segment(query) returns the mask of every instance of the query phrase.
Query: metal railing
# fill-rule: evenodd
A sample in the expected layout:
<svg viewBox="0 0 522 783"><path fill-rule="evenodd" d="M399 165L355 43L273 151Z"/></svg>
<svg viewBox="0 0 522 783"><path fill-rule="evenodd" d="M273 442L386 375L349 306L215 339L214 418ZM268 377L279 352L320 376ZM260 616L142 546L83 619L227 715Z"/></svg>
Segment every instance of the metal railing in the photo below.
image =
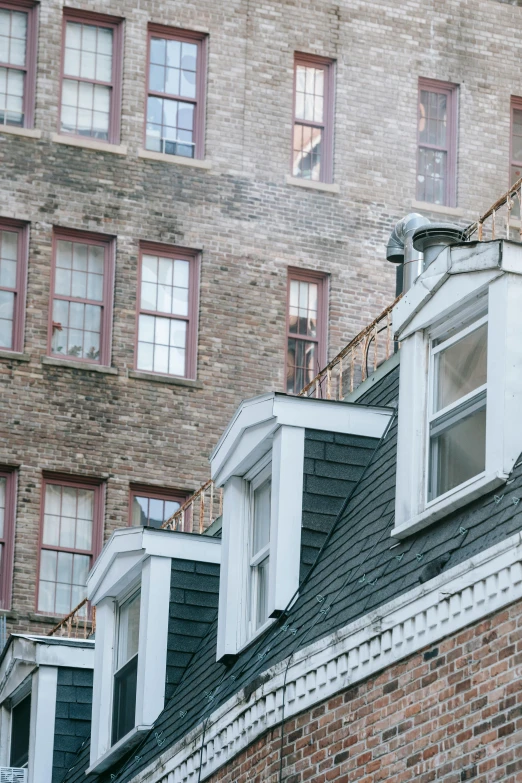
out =
<svg viewBox="0 0 522 783"><path fill-rule="evenodd" d="M482 241L486 239L500 239L503 223L505 228L505 238L512 239L517 239L522 242L522 220L516 228L511 223L512 217L519 219L522 212L522 176L487 210L477 220L466 228L465 239L470 240L476 232L478 241Z"/></svg>
<svg viewBox="0 0 522 783"><path fill-rule="evenodd" d="M313 397L341 400L349 393L353 392L360 384L376 370L378 366L388 359L396 349L392 331L392 310L401 297L399 296L373 321L346 345L301 391L298 396Z"/></svg>
<svg viewBox="0 0 522 783"><path fill-rule="evenodd" d="M222 514L223 492L221 488L216 488L213 480L209 479L168 519L162 524L162 529L187 532L197 532L201 534Z"/></svg>
<svg viewBox="0 0 522 783"><path fill-rule="evenodd" d="M57 636L77 639L82 638L86 639L91 635L95 633L96 623L96 607L90 607L87 598L85 598L46 635L51 636Z"/></svg>

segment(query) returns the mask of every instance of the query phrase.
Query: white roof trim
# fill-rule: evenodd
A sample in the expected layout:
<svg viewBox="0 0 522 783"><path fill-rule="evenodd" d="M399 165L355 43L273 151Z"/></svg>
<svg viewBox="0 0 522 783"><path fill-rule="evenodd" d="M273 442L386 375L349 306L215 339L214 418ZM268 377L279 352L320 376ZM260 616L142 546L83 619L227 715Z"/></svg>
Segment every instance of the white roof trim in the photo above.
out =
<svg viewBox="0 0 522 783"><path fill-rule="evenodd" d="M120 595L125 583L131 584L140 572L143 560L150 556L173 558L209 563L220 564L221 558L221 540L213 537L142 527L130 527L116 530L103 549L88 577L87 584L87 597L95 605L105 597Z"/></svg>
<svg viewBox="0 0 522 783"><path fill-rule="evenodd" d="M393 412L384 407L358 405L337 401L293 396L277 393L271 393L246 400L241 403L210 457L212 478L221 486L231 475L241 475L269 450L274 432L282 425L376 438L381 438Z"/></svg>
<svg viewBox="0 0 522 783"><path fill-rule="evenodd" d="M425 584L419 586L358 620L299 651L294 655L287 673L285 719L302 712L405 658L522 597L522 535L518 533L451 569ZM243 690L237 693L133 779L133 783L194 783L209 777L281 720L281 709L287 659L267 670L268 679L245 701ZM199 779L199 758L203 759L203 768ZM201 737L204 730L206 738L202 749Z"/></svg>

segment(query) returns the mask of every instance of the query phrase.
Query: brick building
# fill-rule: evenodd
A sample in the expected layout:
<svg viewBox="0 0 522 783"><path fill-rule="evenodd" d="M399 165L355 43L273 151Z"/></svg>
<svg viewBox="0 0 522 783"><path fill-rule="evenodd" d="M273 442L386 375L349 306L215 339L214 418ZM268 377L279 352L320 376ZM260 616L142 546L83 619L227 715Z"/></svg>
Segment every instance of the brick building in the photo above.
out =
<svg viewBox="0 0 522 783"><path fill-rule="evenodd" d="M192 3L72 2L1 0L0 121L2 253L1 432L2 503L6 506L2 543L2 605L11 629L41 628L81 597L87 565L113 530L132 518L130 492L142 498L139 514L163 516L208 478L207 453L240 400L262 390L285 389L285 351L306 369L291 376L289 390L295 390L393 298L395 275L384 259L384 243L391 224L412 207L434 217L467 222L518 172L522 84L517 67L520 9L489 0L468 5L447 0L428 9L420 2L399 9L385 1L342 5L238 2L226 7L197 0ZM287 335L287 298L291 279L318 292L317 332L308 341ZM50 485L47 513L61 518L57 503L87 503L91 532L78 541L78 506L69 532L44 531L45 485ZM170 276L175 295L167 306L156 298L161 273ZM44 546L50 549L44 564L46 598L36 596ZM59 576L56 545L65 549Z"/></svg>

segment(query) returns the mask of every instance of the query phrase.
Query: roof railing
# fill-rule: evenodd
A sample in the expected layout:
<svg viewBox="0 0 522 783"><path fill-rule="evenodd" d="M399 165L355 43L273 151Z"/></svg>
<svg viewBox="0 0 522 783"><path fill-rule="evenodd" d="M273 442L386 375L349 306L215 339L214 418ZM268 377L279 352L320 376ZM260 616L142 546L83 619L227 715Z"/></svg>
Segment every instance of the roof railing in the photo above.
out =
<svg viewBox="0 0 522 783"><path fill-rule="evenodd" d="M298 396L343 400L346 395L352 392L398 349L398 345L394 342L392 330L392 310L401 297L399 296L375 319L348 343L301 391Z"/></svg>
<svg viewBox="0 0 522 783"><path fill-rule="evenodd" d="M518 235L518 241L522 241L522 222L515 228L511 222L512 217L519 219L522 213L522 176L485 212L473 223L467 227L465 238L469 241L476 232L478 241L500 238L502 219L504 217L505 233L505 238L513 239L512 233L515 229Z"/></svg>
<svg viewBox="0 0 522 783"><path fill-rule="evenodd" d="M209 479L168 519L162 525L162 529L187 532L197 532L201 534L222 514L223 498L223 492L221 488L216 488L213 480Z"/></svg>
<svg viewBox="0 0 522 783"><path fill-rule="evenodd" d="M96 608L90 606L87 598L84 598L81 602L52 629L47 635L50 636L57 636L77 639L82 638L86 639L91 635L95 633L96 623Z"/></svg>

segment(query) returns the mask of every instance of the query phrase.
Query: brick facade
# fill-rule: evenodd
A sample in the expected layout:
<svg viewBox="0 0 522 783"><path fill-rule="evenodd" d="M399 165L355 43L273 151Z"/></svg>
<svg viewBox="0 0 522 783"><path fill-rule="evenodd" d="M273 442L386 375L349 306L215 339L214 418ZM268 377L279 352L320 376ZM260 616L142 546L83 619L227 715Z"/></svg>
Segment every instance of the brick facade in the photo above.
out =
<svg viewBox="0 0 522 783"><path fill-rule="evenodd" d="M379 675L341 693L310 711L299 714L285 723L282 778L279 773L280 726L267 733L210 779L211 783L301 783L305 781L345 783L407 782L430 783L435 780L453 783L464 781L515 783L520 780L522 767L522 683L520 677L522 654L522 603L518 603L390 667Z"/></svg>
<svg viewBox="0 0 522 783"><path fill-rule="evenodd" d="M50 628L35 616L35 586L43 469L99 478L105 481L105 540L115 528L128 522L130 481L192 492L208 477L208 455L241 398L283 387L287 266L318 270L330 274L328 351L331 356L394 297L394 270L384 259L384 245L393 223L410 209L415 190L417 83L420 75L460 84L459 113L457 212L435 213L436 219L470 220L505 188L508 176L510 95L522 95L522 77L515 65L520 47L520 9L490 0L478 0L472 5L446 0L429 9L419 0L401 7L383 0L352 4L269 2L257 5L241 0L226 3L115 0L109 4L74 0L68 6L125 18L121 139L127 154L115 154L56 142L62 7L58 0L40 3L35 122L40 139L0 131L0 216L27 221L30 226L27 302L23 358L0 356L0 465L18 466L14 580L9 629ZM41 357L47 352L52 226L97 232L117 237L111 363L117 375L43 364ZM133 378L138 260L139 241L164 242L202 251L197 381L188 385ZM209 33L206 111L205 154L210 170L142 159L147 27L148 21ZM293 59L296 50L336 60L334 179L340 193L320 192L287 184L291 143Z"/></svg>

